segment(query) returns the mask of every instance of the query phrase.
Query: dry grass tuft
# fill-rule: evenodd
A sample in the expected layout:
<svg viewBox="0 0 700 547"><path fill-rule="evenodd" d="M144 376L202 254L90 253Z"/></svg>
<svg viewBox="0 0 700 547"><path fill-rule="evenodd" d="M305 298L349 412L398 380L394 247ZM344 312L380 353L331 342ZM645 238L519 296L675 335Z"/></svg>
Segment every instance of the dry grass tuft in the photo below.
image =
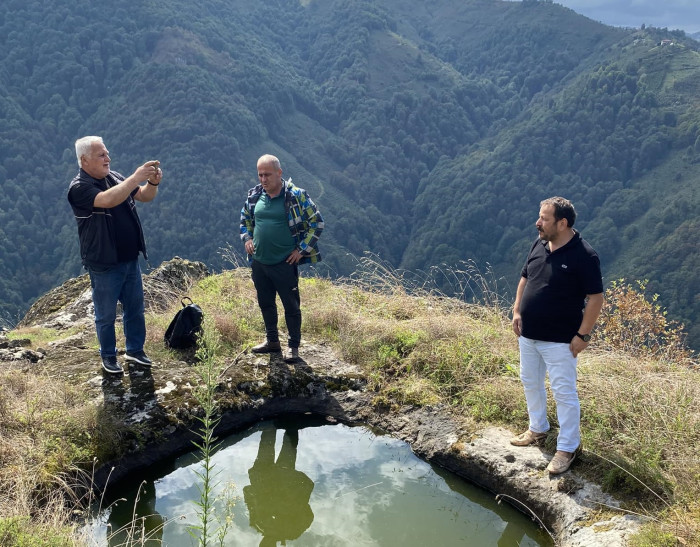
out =
<svg viewBox="0 0 700 547"><path fill-rule="evenodd" d="M233 346L238 346L243 342L244 338L243 330L237 321L229 314L215 313L213 316L213 322L215 330L219 333L221 342Z"/></svg>
<svg viewBox="0 0 700 547"><path fill-rule="evenodd" d="M634 477L616 468L609 469L602 482L612 490L637 494L648 484L664 499L684 503L694 500L700 490L700 461L697 456L697 448L700 444L700 384L696 372L682 365L648 359L643 359L601 351L582 360L580 386L582 409L582 428L588 450L605 456L632 473Z"/></svg>
<svg viewBox="0 0 700 547"><path fill-rule="evenodd" d="M96 447L90 439L89 424L96 422L96 409L85 401L76 389L54 379L16 371L6 371L0 375L0 489L0 534L4 544L30 545L77 545L74 537L75 527L70 524L72 511L84 502L84 483L79 484L76 463L87 466ZM114 438L114 431L110 431L104 438Z"/></svg>

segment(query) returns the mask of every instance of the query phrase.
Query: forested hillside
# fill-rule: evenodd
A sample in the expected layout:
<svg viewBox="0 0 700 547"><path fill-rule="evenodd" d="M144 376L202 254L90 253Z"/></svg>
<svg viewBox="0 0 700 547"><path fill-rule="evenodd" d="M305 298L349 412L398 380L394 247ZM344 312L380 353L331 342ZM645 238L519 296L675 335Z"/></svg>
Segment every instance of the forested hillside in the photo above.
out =
<svg viewBox="0 0 700 547"><path fill-rule="evenodd" d="M677 31L615 29L596 23L552 2L475 0L301 0L238 0L164 1L5 0L0 8L0 181L5 198L0 203L0 297L3 320L12 321L35 297L80 271L75 223L65 197L68 183L77 170L72 143L83 134L102 134L112 155L112 168L127 174L146 159L160 159L166 177L156 202L140 205L152 265L177 254L221 268L220 249L230 243L238 249L238 215L247 189L255 183L255 160L266 151L280 156L285 174L309 191L324 214L327 227L321 240L326 274L348 275L356 258L368 250L398 267L424 271L472 259L483 269L492 268L504 290L513 287L534 229L539 200L557 193L571 198L579 211L581 232L600 252L607 282L621 276L646 279L673 316L687 322L695 347L700 340L699 255L696 240L700 226L697 185L700 175L699 44Z"/></svg>

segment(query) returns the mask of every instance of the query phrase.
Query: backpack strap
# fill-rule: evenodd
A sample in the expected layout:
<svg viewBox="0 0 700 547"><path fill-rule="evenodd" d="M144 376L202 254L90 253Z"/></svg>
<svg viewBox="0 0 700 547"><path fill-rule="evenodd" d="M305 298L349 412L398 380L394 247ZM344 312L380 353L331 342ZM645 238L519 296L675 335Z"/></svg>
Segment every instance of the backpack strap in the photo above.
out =
<svg viewBox="0 0 700 547"><path fill-rule="evenodd" d="M183 307L186 307L188 305L194 304L190 297L186 296L181 299L181 303ZM189 304L186 303L185 300L189 300Z"/></svg>

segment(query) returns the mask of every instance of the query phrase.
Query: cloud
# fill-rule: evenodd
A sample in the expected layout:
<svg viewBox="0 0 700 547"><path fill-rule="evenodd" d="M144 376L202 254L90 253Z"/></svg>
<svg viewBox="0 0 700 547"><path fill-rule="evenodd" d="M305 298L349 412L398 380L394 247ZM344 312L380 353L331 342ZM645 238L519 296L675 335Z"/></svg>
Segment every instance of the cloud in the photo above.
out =
<svg viewBox="0 0 700 547"><path fill-rule="evenodd" d="M554 1L592 19L614 26L639 27L643 24L660 28L681 29L689 33L700 32L700 2L695 0L556 0Z"/></svg>

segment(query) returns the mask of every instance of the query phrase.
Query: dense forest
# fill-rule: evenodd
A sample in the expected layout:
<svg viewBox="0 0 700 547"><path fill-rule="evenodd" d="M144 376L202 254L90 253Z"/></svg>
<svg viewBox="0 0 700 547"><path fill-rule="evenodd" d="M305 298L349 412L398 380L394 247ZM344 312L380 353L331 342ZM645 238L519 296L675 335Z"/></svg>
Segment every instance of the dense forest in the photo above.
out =
<svg viewBox="0 0 700 547"><path fill-rule="evenodd" d="M102 134L112 156L112 168L127 175L147 159L160 159L166 178L156 201L140 206L152 266L175 255L205 261L213 270L226 266L221 250L229 245L238 251L238 216L247 189L255 183L255 159L267 151L281 158L284 174L308 190L324 214L327 226L322 239L323 275L349 275L364 252L370 252L398 268L417 272L455 268L467 260L492 273L505 294L513 288L533 231L540 200L555 194L571 198L580 214L577 227L601 254L605 279L644 279L673 317L685 322L693 346L700 346L699 212L700 146L700 44L680 31L612 28L590 20L551 1L439 0L427 4L418 0L240 0L164 1L5 0L0 8L0 181L5 199L0 202L0 321L12 323L38 295L80 272L75 222L66 199L67 183L78 170L72 143L83 134Z"/></svg>

